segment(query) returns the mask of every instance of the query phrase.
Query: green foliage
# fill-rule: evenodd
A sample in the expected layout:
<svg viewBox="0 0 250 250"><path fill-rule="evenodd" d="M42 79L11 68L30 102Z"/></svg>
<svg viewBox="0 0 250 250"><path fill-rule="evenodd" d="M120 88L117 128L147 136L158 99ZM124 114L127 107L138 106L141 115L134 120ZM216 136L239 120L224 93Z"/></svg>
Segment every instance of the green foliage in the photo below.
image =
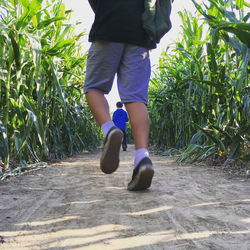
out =
<svg viewBox="0 0 250 250"><path fill-rule="evenodd" d="M75 27L67 23L70 11L66 11L62 1L49 0L51 1L33 0L5 1L1 0L0 15L0 111L0 155L7 169L10 156L21 162L36 162L42 159L56 158L91 149L97 145L98 141L95 124L83 98L83 88L86 55L82 55L78 41L83 34L76 36L73 32Z"/></svg>
<svg viewBox="0 0 250 250"><path fill-rule="evenodd" d="M180 161L191 157L191 161L202 160L212 154L227 155L226 165L233 159L247 159L249 154L250 130L250 108L249 61L250 54L249 43L249 25L246 21L248 15L244 16L244 1L220 1L210 0L210 7L203 4L204 8L193 0L197 9L205 18L205 22L199 22L197 17L192 17L189 12L179 13L183 23L183 35L176 43L174 49L167 48L159 60L159 68L152 79L150 89L150 101L149 110L152 123L150 137L152 142L163 148L186 148L185 153L181 156ZM209 27L207 33L203 35L207 23Z"/></svg>
<svg viewBox="0 0 250 250"><path fill-rule="evenodd" d="M250 49L250 25L247 21L249 17L249 13L244 17L244 6L248 5L247 3L241 0L231 1L223 1L209 0L210 5L208 8L204 3L204 7L208 10L206 12L201 5L196 2L198 1L192 0L195 5L197 9L205 18L211 28L214 32L220 32L221 36L223 36L227 42L229 38L228 32L233 34L243 43ZM236 14L238 14L239 18L238 20Z"/></svg>

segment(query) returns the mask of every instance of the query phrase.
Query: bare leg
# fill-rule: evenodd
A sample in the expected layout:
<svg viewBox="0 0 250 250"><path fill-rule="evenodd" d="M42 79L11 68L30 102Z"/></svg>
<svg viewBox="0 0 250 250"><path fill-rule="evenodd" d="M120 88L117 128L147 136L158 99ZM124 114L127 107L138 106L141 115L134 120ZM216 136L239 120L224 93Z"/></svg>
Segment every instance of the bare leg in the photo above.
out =
<svg viewBox="0 0 250 250"><path fill-rule="evenodd" d="M128 112L129 116L133 134L135 142L135 145L136 149L144 148L148 148L149 127L149 118L146 106L144 103L136 102L134 103L129 103L125 104L127 112Z"/></svg>
<svg viewBox="0 0 250 250"><path fill-rule="evenodd" d="M96 120L100 126L109 121L111 121L111 119L109 111L109 106L107 101L104 95L100 92L96 90L92 90L94 91L91 91L86 94L86 98L91 111Z"/></svg>
<svg viewBox="0 0 250 250"><path fill-rule="evenodd" d="M106 138L104 146L100 160L100 167L103 172L107 174L111 174L118 168L119 164L119 158L120 148L122 143L123 135L122 131L117 128L110 131ZM100 126L107 122L111 121L109 110L109 106L104 94L98 91L94 90L87 93L86 96L88 104L94 117Z"/></svg>
<svg viewBox="0 0 250 250"><path fill-rule="evenodd" d="M128 184L127 189L131 191L145 190L151 186L152 179L154 174L154 169L151 161L149 157L145 155L148 146L149 128L149 118L146 106L144 103L140 103L130 103L126 104L126 108L129 114L131 124L135 143L136 150L135 154L135 167L133 172L132 179ZM137 153L139 151L142 151L142 156L140 152L138 157ZM138 162L136 164L136 158ZM140 161L138 158L141 158Z"/></svg>

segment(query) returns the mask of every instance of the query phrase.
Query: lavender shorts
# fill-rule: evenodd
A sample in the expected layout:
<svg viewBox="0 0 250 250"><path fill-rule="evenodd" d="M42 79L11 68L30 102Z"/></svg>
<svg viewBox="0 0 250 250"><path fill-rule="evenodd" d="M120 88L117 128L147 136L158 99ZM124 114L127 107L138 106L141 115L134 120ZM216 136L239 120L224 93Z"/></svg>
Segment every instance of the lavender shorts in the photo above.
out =
<svg viewBox="0 0 250 250"><path fill-rule="evenodd" d="M94 41L91 46L88 53L87 64L87 70L85 79L84 92L87 93L94 90L98 90L104 94L108 94L111 90L115 75L117 74L117 79L118 89L121 100L123 103L140 102L147 104L148 100L148 88L151 71L149 52L146 48L128 44L102 41Z"/></svg>

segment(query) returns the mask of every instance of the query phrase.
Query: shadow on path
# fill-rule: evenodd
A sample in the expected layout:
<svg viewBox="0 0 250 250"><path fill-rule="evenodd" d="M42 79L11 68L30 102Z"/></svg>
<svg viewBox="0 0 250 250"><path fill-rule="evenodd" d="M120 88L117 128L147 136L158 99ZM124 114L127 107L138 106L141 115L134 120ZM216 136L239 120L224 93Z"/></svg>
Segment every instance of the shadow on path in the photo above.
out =
<svg viewBox="0 0 250 250"><path fill-rule="evenodd" d="M0 249L124 249L250 249L250 184L249 179L238 178L228 179L226 175L212 168L200 167L188 165L182 166L175 163L173 159L160 156L151 156L156 170L151 189L143 192L128 192L126 187L132 175L133 145L129 145L128 152L121 151L121 163L118 171L111 175L104 175L99 168L99 153L84 154L35 172L0 183Z"/></svg>

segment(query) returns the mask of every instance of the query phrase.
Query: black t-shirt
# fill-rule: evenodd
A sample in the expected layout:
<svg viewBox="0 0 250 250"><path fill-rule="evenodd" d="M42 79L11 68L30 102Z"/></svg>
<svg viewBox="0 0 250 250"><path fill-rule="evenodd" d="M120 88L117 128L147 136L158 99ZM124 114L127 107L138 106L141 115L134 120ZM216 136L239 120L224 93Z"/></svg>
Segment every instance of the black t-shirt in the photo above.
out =
<svg viewBox="0 0 250 250"><path fill-rule="evenodd" d="M97 0L97 7L95 16L95 20L92 26L89 36L89 41L92 42L98 40L102 40L114 42L118 42L131 44L136 45L150 49L156 48L155 42L151 40L145 31L142 27L142 22L141 17L144 10L144 0Z"/></svg>

